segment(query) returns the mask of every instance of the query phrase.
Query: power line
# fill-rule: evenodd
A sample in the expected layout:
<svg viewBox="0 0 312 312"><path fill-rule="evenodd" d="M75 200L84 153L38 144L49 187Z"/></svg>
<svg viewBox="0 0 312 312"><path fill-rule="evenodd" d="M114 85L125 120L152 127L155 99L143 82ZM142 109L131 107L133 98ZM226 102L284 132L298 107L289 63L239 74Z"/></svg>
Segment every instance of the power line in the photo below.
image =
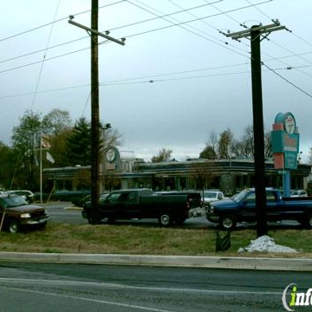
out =
<svg viewBox="0 0 312 312"><path fill-rule="evenodd" d="M147 84L154 83L175 81L193 79L199 79L224 76L244 74L250 74L249 70L245 71L211 74L183 77L165 78L155 79L155 77L163 77L180 74L187 73L198 72L208 70L214 70L218 69L248 65L247 63L243 63L239 64L227 65L209 68L175 72L160 74L153 74L146 76L136 77L132 78L115 80L113 81L101 82L98 86L117 86L121 85L142 84ZM310 97L312 97L309 93L300 88L277 72L279 70L288 70L288 68L276 68L274 69L262 62L262 65L275 74L294 87ZM37 94L39 94L62 91L73 89L79 89L91 86L89 84L80 85L46 90L38 91ZM8 98L28 96L35 94L32 92L24 93L4 96L0 96L0 99L4 99ZM89 100L89 96L85 105L86 106Z"/></svg>
<svg viewBox="0 0 312 312"><path fill-rule="evenodd" d="M216 15L211 15L205 17L197 18L176 24L169 21L172 25L166 26L165 28L167 28L176 26L179 24L185 24L190 23L196 20L200 20L204 21L205 18L211 17ZM48 59L44 59L44 61L47 61L52 60L75 53L83 51L89 49L89 46L88 48L84 48L74 51L67 53L62 54ZM42 59L41 61L31 62L33 63L26 64L1 71L0 70L0 74L8 71L17 69L36 64L43 63ZM162 26L161 28L157 28L150 30L146 32L134 34L126 37L131 37L138 36L145 33L153 31L157 31L163 29L164 29ZM227 13L230 13L234 10L225 11L218 10L220 11L219 15L223 14L229 17L231 16ZM62 44L52 47L44 49L37 51L38 52L46 51L48 49L60 46L67 43L62 43ZM289 57L292 57L290 56L283 56L285 57L275 58L270 59L272 60L277 60ZM127 24L129 25L126 25L114 28L115 29L120 29L128 26L132 24ZM308 66L304 66L298 67L300 66L296 67L291 67L295 69L306 67L310 67ZM85 37L84 38L80 38L69 42L68 43L75 42L73 41L84 39ZM180 77L176 78L174 79L188 79L187 77L179 78ZM306 53L302 53L302 55L312 53L312 52L304 52ZM161 16L157 16L152 20L159 18L161 18ZM261 2L261 4L264 3L272 1L270 0L269 1ZM298 56L301 54L293 54L293 56ZM114 4L119 3L124 1L119 1L114 3ZM76 15L85 13L87 11L76 14ZM135 22L138 23L142 23L146 21L145 19L145 21ZM182 11L187 11L190 9L183 9ZM243 8L237 8L235 10L240 10ZM255 7L255 4L250 6ZM150 12L150 13L155 15L155 13ZM181 12L181 10L179 11L173 13ZM168 16L168 14L167 14L163 16ZM31 53L24 55L30 55ZM189 78L189 79L193 79L194 78ZM153 81L156 82L156 80ZM173 14L172 12L171 15ZM232 51L235 52L237 51ZM11 58L14 59L16 58Z"/></svg>
<svg viewBox="0 0 312 312"><path fill-rule="evenodd" d="M52 24L57 23L61 21L69 19L68 18L68 16L61 18L45 24L30 29L4 38L0 39L0 43L1 42L20 36L40 29L51 25ZM114 5L124 2L126 0L119 0L121 1L116 1L116 2L101 6L98 8L100 9ZM75 16L81 15L87 13L88 13L92 10L87 10L75 14Z"/></svg>
<svg viewBox="0 0 312 312"><path fill-rule="evenodd" d="M273 69L269 67L269 66L262 62L263 67L264 66L276 75L285 81L292 86L297 89L301 92L308 96L308 97L312 98L312 95L307 92L301 88L296 85L292 82L284 77L280 74L278 73Z"/></svg>
<svg viewBox="0 0 312 312"><path fill-rule="evenodd" d="M45 62L60 58L66 56L79 52L84 51L90 49L90 47L86 47L70 52L66 53L56 56L49 58L48 58L44 60ZM21 65L7 69L0 71L0 74L3 73L10 71L19 69L30 66L42 63L43 62L41 59L40 61L36 61L22 65Z"/></svg>
<svg viewBox="0 0 312 312"><path fill-rule="evenodd" d="M271 40L269 41L277 46L288 52L293 56L298 57L302 60L310 64L312 64L310 61L302 57L302 54L295 53L289 49L279 44L273 40ZM286 27L285 26L285 30L292 34L305 43L312 47L312 44L307 41L301 37L294 34L293 33L293 32ZM259 8L255 6L253 7L260 12L260 13L271 21L274 22L274 19L272 18L262 10ZM312 78L312 76L303 71L298 69L298 67L295 69L297 70L303 74ZM247 3L252 4L249 0L246 0ZM279 60L279 57L278 59L275 60Z"/></svg>
<svg viewBox="0 0 312 312"><path fill-rule="evenodd" d="M3 63L11 61L25 57L26 57L42 52L56 48L69 44L76 42L83 39L89 38L90 37L87 36L83 37L69 41L52 46L48 47L44 49L42 49L27 53L17 56L2 60L2 62L0 59L0 64Z"/></svg>
<svg viewBox="0 0 312 312"><path fill-rule="evenodd" d="M108 85L112 85L129 84L136 83L136 80L140 80L138 83L151 83L151 79L154 82L165 81L169 81L173 79L170 78L157 80L154 78L185 74L200 72L212 70L217 70L242 66L248 65L248 63L237 63L239 64L234 64L217 66L197 69L179 71L148 75L131 78L121 79L105 82L100 83L100 86ZM45 93L54 92L72 89L88 87L91 85L89 84L84 84L82 85L73 86L40 91L36 93ZM0 100L1 99L24 96L33 95L33 92L23 93L14 95L0 96ZM217 74L211 74L207 75L197 76L202 78L206 77L221 76L223 75L219 73ZM173 80L185 79L189 77L177 77ZM236 75L237 74L243 74L246 72L237 72L232 74ZM195 76L189 78L194 80ZM232 73L227 73L224 75L229 75Z"/></svg>
<svg viewBox="0 0 312 312"><path fill-rule="evenodd" d="M35 89L34 95L32 100L31 109L33 108L35 101L39 85L40 79L41 77L44 64L44 60L46 56L46 53L47 52L45 51L39 72L36 84ZM52 34L54 23L53 24L52 22L50 31L49 33L47 42L46 46L46 50L48 50L47 49L49 45ZM54 21L56 18L60 3L60 0L59 0L57 4L57 8L56 8L54 16Z"/></svg>
<svg viewBox="0 0 312 312"><path fill-rule="evenodd" d="M187 28L183 27L182 26L182 25L192 23L196 21L201 21L210 18L222 15L226 13L228 13L242 10L250 7L250 4L249 6L245 6L233 9L223 12L212 14L182 22L180 21L176 23L173 23L172 21L165 19L168 22L172 24L170 25L169 25L150 30L145 31L135 34L126 36L124 37L129 38L141 35L150 33L154 31L157 31L167 29L176 26L181 28L207 40L217 45L227 49L242 56L246 57L247 56L234 50L226 46L222 45L218 42L212 40ZM131 0L126 0L126 1L135 6L149 13L158 16L159 18L163 18L162 17L141 6L130 1ZM272 0L268 0L260 3L258 3L258 5L266 3Z"/></svg>
<svg viewBox="0 0 312 312"><path fill-rule="evenodd" d="M181 10L183 11L178 11L168 14L166 14L162 16L155 16L157 17L147 19L132 23L121 26L114 28L109 29L110 31L117 30L125 28L144 23L152 21L157 19L166 17L181 13L182 12L187 11L185 10ZM19 56L13 57L0 61L0 63L4 63L7 62L21 58L45 51L47 50L47 49L41 49L36 51L24 54ZM69 41L50 47L49 46L48 50L51 49L59 47L85 39L90 37L89 36L85 36L80 38ZM207 6L209 4L205 4L200 6L192 7L186 10L190 10L197 9L203 6ZM44 27L51 24L50 22L50 24L46 24L43 26L39 26L39 28ZM60 20L67 19L69 19L67 17ZM83 14L81 13L77 13L79 14L74 14L76 15ZM121 0L117 3L122 2ZM80 51L79 49L78 52Z"/></svg>
<svg viewBox="0 0 312 312"><path fill-rule="evenodd" d="M237 8L227 11L206 16L189 20L183 22L173 23L169 21L172 24L162 27L156 28L149 30L130 35L124 37L129 38L130 38L142 35L156 31L158 31L170 28L175 26L179 26L179 27L185 24L191 23L196 21L205 19L217 16L227 13L236 11L248 8L249 6L245 6L243 7ZM41 61L36 61L34 62L18 66L0 71L0 74L3 73L13 70L14 70L37 64L43 62ZM74 51L59 55L45 60L46 61L52 60L61 57L80 52L90 48L88 47L89 48L84 48ZM224 46L219 43L213 41L197 33L194 33L195 34L202 37L207 40L211 41L214 43L231 51L245 57L249 57L230 48ZM267 0L262 2L259 4L265 3L272 0ZM123 26L115 28L115 29L119 29L124 28L124 26ZM128 0L122 0L128 2L132 4L132 2ZM154 15L156 14L147 10L147 11ZM192 32L191 30L187 29L185 30ZM141 7L135 4L134 5L142 8ZM145 10L147 9L141 8ZM121 2L120 0L118 3Z"/></svg>
<svg viewBox="0 0 312 312"><path fill-rule="evenodd" d="M118 30L129 27L156 20L157 19L163 18L182 13L188 11L200 8L211 4L208 3L203 5L197 6L182 10L173 12L169 14L165 14L161 16L156 16L156 17L143 20L135 22L121 26L108 29L111 31ZM42 49L28 53L20 55L20 56L13 57L0 61L0 63L2 63L14 60L28 56L48 50L79 41L90 37L86 36L80 38L69 41L50 47L47 49ZM57 22L67 19L69 17L65 17L50 23L45 24L29 30L17 34L10 37L5 38L1 40L0 41L4 40L24 34L50 25ZM91 11L89 10L74 14L74 16L80 15ZM109 4L111 5L120 3L126 1L124 0L113 3L114 4ZM110 5L104 5L106 6L99 7L102 8L109 6Z"/></svg>
<svg viewBox="0 0 312 312"><path fill-rule="evenodd" d="M172 13L159 16L151 12L152 14L156 15L156 17L121 26L109 29L110 31L123 29L124 28L143 23L154 20L160 18L164 19L169 16L173 15L190 10L196 9L203 6L198 6L178 11ZM15 57L0 61L0 63L8 62L9 61L28 56L50 49L55 48L84 39L88 38L87 36L83 37L53 46L47 49L43 49L32 52ZM146 32L143 32L126 36L128 38L137 36L145 34L150 32L157 31L172 27L179 25L190 23L199 19L197 18L192 20L184 22L181 22L177 24L172 23L170 26L153 29ZM39 60L38 62L34 62L27 64L11 68L6 70L0 71L1 74L8 71L13 70L40 63ZM61 57L77 52L83 51L85 49L80 49L73 52L69 52L68 54L63 54L58 57ZM200 35L201 34L193 33L195 34L207 40L209 40L205 37ZM44 27L51 24L51 23L40 26L38 28ZM85 11L74 15L82 14L89 11ZM125 1L125 0L121 1L113 3L116 4ZM231 51L233 49L227 48ZM206 7L209 4L205 4ZM55 56L53 59L57 58ZM236 53L236 51L232 51ZM188 30L191 32L193 31ZM106 6L101 6L104 7ZM53 58L49 59L50 60Z"/></svg>
<svg viewBox="0 0 312 312"><path fill-rule="evenodd" d="M308 60L302 57L301 56L300 58L301 54L295 54L294 52L271 40L268 40L272 43L276 45L290 53L291 53L291 56L287 56L290 57L297 56L301 59L310 64L312 63ZM287 82L291 85L307 95L310 96L308 92L305 91L279 74L277 72L266 65L268 69L272 71L281 78ZM251 5L263 15L268 18L268 19L274 23L275 23L275 20L270 17L270 16L253 4L248 0L245 1ZM293 68L300 72L301 73L311 78L312 76L305 72L299 69L301 67L293 67L287 66L287 68L285 69ZM263 54L271 57L270 61L275 60L287 65L286 63L281 61L282 58L275 58L265 53L263 53ZM292 33L289 29L285 27L285 28L288 32ZM244 27L246 27L242 24L239 24ZM228 14L227 16L232 19ZM311 46L308 42L304 41ZM310 66L306 66L304 67L308 67Z"/></svg>
<svg viewBox="0 0 312 312"><path fill-rule="evenodd" d="M201 20L201 22L213 29L219 33L221 32L220 30L210 24L206 21L205 20ZM214 38L216 40L220 41L224 44L228 45L231 44L227 41L225 42L221 40L220 39L213 36L209 35L202 31L200 31L204 34ZM219 1L218 1L214 3L209 3L207 0L206 3L208 3L213 7L217 9L218 11L224 13L216 7L215 4L216 3L221 2ZM173 4L177 7L182 8L182 7L171 0L168 0L169 2ZM199 17L190 12L186 12L190 15L197 18ZM238 47L235 47L235 48L240 50L246 53L246 50L242 49ZM199 30L194 27L191 28L193 28L197 30L197 31ZM230 50L232 51L231 48ZM188 26L190 27L192 26Z"/></svg>

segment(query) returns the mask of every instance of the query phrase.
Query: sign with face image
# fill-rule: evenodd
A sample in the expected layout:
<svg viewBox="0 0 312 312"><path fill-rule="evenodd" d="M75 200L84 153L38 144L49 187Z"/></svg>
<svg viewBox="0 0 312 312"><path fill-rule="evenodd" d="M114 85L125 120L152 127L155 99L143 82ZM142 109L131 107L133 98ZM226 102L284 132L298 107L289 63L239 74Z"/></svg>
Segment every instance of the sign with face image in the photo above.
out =
<svg viewBox="0 0 312 312"><path fill-rule="evenodd" d="M273 131L271 132L272 146L274 157L275 169L297 169L297 158L299 150L299 135L297 126L295 118L292 113L288 112L286 113L280 113L276 115L275 122L273 125Z"/></svg>

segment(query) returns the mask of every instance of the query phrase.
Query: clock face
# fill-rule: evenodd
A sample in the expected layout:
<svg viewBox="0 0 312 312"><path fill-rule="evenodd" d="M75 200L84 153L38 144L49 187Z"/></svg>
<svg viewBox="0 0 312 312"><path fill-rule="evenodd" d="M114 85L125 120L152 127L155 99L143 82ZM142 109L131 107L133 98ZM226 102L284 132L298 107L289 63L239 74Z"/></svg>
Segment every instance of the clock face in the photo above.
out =
<svg viewBox="0 0 312 312"><path fill-rule="evenodd" d="M116 153L114 149L112 148L110 148L106 153L106 160L110 162L113 162L114 161L116 157Z"/></svg>
<svg viewBox="0 0 312 312"><path fill-rule="evenodd" d="M114 161L116 157L116 153L114 149L110 148L106 153L106 157L107 161L112 162Z"/></svg>

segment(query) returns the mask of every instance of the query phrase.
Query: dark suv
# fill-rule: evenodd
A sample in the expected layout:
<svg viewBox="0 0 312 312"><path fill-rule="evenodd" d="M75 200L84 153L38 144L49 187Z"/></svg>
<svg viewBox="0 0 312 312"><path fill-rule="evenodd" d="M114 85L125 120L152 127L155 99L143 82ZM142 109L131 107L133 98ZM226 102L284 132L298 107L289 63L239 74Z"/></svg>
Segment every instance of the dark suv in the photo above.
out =
<svg viewBox="0 0 312 312"><path fill-rule="evenodd" d="M24 229L44 229L49 219L48 211L43 207L29 204L26 200L19 196L14 194L0 194L0 230L2 231L3 229L7 230L12 233L18 232Z"/></svg>

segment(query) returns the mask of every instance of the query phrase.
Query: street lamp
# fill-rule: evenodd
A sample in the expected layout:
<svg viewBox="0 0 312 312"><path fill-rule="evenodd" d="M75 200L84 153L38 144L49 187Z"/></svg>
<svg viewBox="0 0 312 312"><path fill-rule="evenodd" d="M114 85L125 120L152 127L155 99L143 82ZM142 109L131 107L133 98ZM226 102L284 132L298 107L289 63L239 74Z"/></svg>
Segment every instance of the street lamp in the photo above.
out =
<svg viewBox="0 0 312 312"><path fill-rule="evenodd" d="M112 128L111 124L110 123L106 123L103 127L101 123L100 124L100 128L103 132L102 136L103 144L102 149L103 153L102 170L102 182L100 185L100 192L103 193L103 184L105 185L105 181L106 165L106 151L107 153L106 135L105 131ZM105 187L104 186L104 191L105 189Z"/></svg>

